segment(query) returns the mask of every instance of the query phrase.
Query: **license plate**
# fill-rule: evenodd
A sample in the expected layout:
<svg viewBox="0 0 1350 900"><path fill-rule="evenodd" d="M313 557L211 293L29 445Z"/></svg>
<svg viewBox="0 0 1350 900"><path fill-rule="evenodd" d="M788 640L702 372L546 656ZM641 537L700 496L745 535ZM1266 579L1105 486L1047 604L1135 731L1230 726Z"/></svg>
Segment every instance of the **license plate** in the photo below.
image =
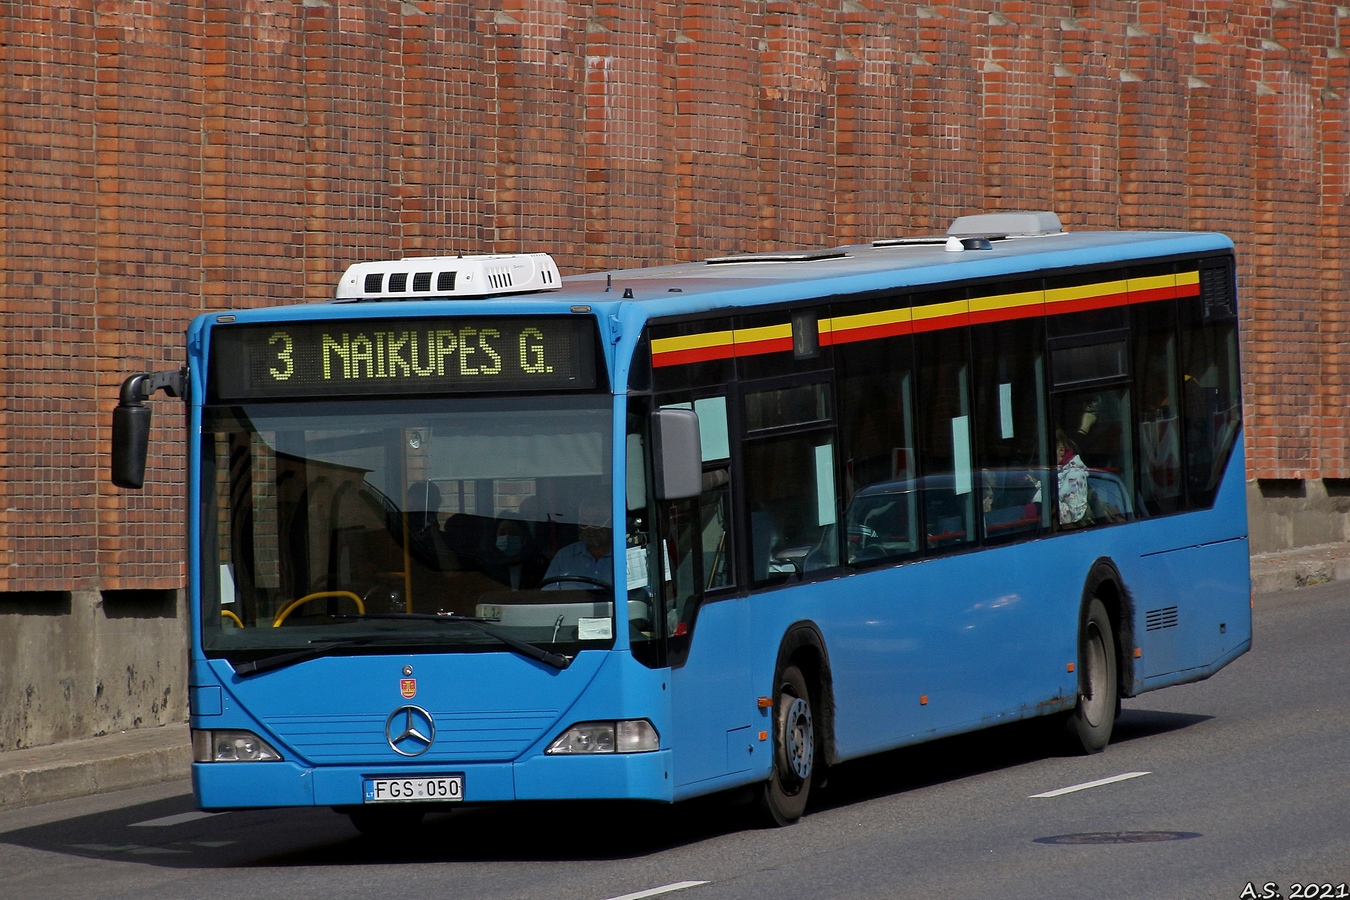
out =
<svg viewBox="0 0 1350 900"><path fill-rule="evenodd" d="M364 781L364 803L424 802L450 802L463 800L463 775L449 776L368 779Z"/></svg>

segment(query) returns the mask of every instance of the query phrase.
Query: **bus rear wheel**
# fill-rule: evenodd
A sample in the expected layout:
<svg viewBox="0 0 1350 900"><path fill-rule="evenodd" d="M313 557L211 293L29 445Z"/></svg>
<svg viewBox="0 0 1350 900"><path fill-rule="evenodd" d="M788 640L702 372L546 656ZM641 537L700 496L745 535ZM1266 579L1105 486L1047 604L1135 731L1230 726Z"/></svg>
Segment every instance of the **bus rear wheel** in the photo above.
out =
<svg viewBox="0 0 1350 900"><path fill-rule="evenodd" d="M774 758L770 776L763 786L760 803L770 825L783 826L796 822L804 812L812 783L815 767L816 737L810 693L805 678L795 665L788 665L777 679L774 701L773 742Z"/></svg>
<svg viewBox="0 0 1350 900"><path fill-rule="evenodd" d="M1066 724L1071 742L1075 748L1089 754L1099 752L1109 743L1119 706L1118 665L1114 632L1108 613L1099 599L1095 598L1090 603L1079 640L1079 682L1077 703Z"/></svg>

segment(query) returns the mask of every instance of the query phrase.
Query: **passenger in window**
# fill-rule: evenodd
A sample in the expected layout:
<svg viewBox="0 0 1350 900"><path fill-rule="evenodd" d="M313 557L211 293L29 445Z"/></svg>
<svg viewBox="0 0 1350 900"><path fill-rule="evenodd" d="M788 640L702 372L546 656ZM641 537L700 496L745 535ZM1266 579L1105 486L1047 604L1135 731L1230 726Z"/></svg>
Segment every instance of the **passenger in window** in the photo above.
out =
<svg viewBox="0 0 1350 900"><path fill-rule="evenodd" d="M544 569L543 559L534 552L533 541L523 521L516 515L504 514L497 522L495 540L483 553L480 562L485 574L502 584L515 590L537 584Z"/></svg>
<svg viewBox="0 0 1350 900"><path fill-rule="evenodd" d="M613 584L612 525L608 507L598 500L583 500L579 507L578 516L580 540L561 548L550 562L544 578L544 587L555 589L595 588L602 585L608 587Z"/></svg>
<svg viewBox="0 0 1350 900"><path fill-rule="evenodd" d="M1088 499L1088 471L1072 442L1062 429L1056 429L1056 451L1059 506L1059 520L1062 525L1076 525L1084 523L1087 515Z"/></svg>
<svg viewBox="0 0 1350 900"><path fill-rule="evenodd" d="M1119 444L1118 434L1111 434L1110 422L1103 419L1102 398L1098 395L1091 395L1083 401L1077 414L1071 417L1068 423L1069 432L1080 457L1094 467L1108 467L1115 449Z"/></svg>

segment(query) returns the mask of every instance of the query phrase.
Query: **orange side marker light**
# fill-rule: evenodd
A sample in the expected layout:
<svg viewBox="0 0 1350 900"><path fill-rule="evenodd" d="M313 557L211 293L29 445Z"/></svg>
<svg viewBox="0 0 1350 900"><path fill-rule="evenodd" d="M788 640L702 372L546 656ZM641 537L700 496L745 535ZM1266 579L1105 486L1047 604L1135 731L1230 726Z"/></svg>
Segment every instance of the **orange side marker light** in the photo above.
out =
<svg viewBox="0 0 1350 900"><path fill-rule="evenodd" d="M1075 663L1069 661L1066 671L1069 673L1073 673L1075 670Z"/></svg>

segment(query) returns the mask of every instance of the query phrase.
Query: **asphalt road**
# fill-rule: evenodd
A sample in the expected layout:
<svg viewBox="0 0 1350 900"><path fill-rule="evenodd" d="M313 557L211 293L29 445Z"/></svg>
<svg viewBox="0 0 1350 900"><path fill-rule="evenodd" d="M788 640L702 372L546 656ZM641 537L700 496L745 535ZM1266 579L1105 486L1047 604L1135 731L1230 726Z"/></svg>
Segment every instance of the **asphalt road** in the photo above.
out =
<svg viewBox="0 0 1350 900"><path fill-rule="evenodd" d="M401 845L378 845L356 835L346 818L323 809L196 814L184 782L0 813L0 898L362 898L366 897L585 900L657 896L691 900L734 898L1137 898L1350 897L1350 656L1343 647L1350 630L1350 581L1259 597L1254 650L1207 682L1159 691L1126 703L1112 746L1091 758L1050 754L1040 729L1020 724L840 766L803 821L788 829L758 829L746 811L723 798L673 808L575 804L463 810L430 819Z"/></svg>

